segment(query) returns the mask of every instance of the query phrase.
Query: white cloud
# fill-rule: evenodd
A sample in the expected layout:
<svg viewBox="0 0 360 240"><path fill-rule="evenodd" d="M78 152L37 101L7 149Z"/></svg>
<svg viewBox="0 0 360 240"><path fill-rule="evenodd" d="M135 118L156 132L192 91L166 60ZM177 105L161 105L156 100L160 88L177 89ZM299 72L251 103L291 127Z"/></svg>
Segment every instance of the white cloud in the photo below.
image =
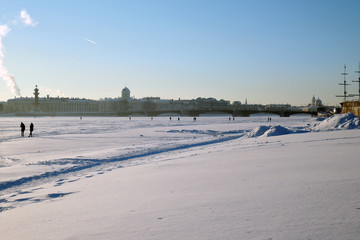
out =
<svg viewBox="0 0 360 240"><path fill-rule="evenodd" d="M23 23L24 24L28 26L33 26L33 27L37 25L39 23L37 22L33 19L30 16L24 8L20 13L20 17Z"/></svg>

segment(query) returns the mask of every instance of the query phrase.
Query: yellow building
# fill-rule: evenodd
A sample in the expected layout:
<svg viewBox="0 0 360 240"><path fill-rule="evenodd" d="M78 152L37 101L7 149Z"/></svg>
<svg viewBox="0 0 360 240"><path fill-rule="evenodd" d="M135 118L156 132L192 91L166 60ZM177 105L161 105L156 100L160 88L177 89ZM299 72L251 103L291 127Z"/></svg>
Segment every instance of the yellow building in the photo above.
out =
<svg viewBox="0 0 360 240"><path fill-rule="evenodd" d="M359 116L360 116L360 100L356 100L352 101L346 101L341 103L342 109L342 113L352 112L354 115Z"/></svg>

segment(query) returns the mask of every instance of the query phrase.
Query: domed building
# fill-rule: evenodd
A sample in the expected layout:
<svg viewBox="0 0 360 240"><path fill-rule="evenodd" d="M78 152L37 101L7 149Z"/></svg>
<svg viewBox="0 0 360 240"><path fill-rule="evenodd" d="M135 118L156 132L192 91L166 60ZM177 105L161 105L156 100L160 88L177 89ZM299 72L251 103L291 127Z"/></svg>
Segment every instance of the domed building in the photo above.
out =
<svg viewBox="0 0 360 240"><path fill-rule="evenodd" d="M316 107L320 107L323 106L322 102L319 97L316 101Z"/></svg>
<svg viewBox="0 0 360 240"><path fill-rule="evenodd" d="M122 91L122 93L121 98L125 100L131 99L130 98L130 91L126 86Z"/></svg>
<svg viewBox="0 0 360 240"><path fill-rule="evenodd" d="M310 107L319 107L323 106L322 102L320 98L316 99L315 96L313 96L311 102Z"/></svg>

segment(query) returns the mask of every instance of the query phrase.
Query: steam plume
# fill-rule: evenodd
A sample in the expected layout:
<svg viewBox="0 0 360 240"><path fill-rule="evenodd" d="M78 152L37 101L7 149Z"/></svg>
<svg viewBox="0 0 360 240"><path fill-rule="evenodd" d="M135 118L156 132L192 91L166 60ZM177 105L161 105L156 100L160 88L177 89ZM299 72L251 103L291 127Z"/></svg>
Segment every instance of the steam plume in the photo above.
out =
<svg viewBox="0 0 360 240"><path fill-rule="evenodd" d="M22 96L20 94L20 90L15 80L15 77L11 74L8 71L3 64L4 52L3 53L4 48L2 43L2 39L9 33L11 29L6 25L0 25L0 77L4 79L6 81L7 85L10 89L13 94L18 97L18 96Z"/></svg>
<svg viewBox="0 0 360 240"><path fill-rule="evenodd" d="M68 97L59 89L54 89L49 87L43 86L39 86L39 88L40 92L44 95L47 95L55 97L57 96L58 97Z"/></svg>
<svg viewBox="0 0 360 240"><path fill-rule="evenodd" d="M10 89L13 94L18 97L21 96L19 87L18 86L15 80L15 79L14 75L10 74L3 64L3 60L5 56L4 53L4 47L2 42L3 38L7 36L7 35L10 31L11 30L9 26L5 24L1 25L0 26L0 77L4 79L6 81L7 85ZM27 26L33 26L33 27L37 25L37 22L33 19L30 16L24 8L20 13L20 17L22 21L23 24Z"/></svg>

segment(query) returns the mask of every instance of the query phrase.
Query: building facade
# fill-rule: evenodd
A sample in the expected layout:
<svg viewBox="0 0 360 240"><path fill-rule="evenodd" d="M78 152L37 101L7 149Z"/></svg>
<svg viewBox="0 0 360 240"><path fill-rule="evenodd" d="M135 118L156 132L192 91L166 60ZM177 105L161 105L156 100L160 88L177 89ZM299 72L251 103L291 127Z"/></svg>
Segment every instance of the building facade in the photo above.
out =
<svg viewBox="0 0 360 240"><path fill-rule="evenodd" d="M232 109L235 107L241 107L241 103L237 101L235 105L231 105L230 101L222 100L217 100L213 98L200 98L189 100L172 100L161 99L158 97L149 97L140 99L130 98L130 91L126 86L121 92L121 97L117 98L108 98L97 100L74 98L68 98L60 97L54 98L49 96L45 97L39 97L40 93L36 86L33 98L19 98L9 99L6 103L2 104L2 112L8 113L27 114L60 115L112 115L117 116L135 114L142 114L146 115L166 113L179 113L181 114L192 111L227 111Z"/></svg>

